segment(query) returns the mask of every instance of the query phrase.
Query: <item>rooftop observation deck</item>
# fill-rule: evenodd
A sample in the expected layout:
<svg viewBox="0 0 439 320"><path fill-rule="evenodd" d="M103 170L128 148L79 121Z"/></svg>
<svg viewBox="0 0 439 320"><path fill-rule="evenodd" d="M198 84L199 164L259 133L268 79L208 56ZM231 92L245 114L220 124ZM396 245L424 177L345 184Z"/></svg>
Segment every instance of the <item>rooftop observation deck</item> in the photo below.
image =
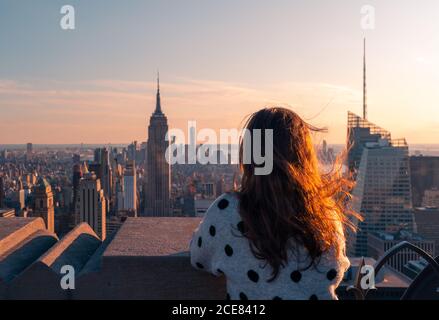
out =
<svg viewBox="0 0 439 320"><path fill-rule="evenodd" d="M47 231L42 218L0 218L0 299L225 299L225 280L194 270L190 264L188 249L193 230L199 225L200 218L129 218L115 235L101 242L91 228L85 223L79 225L59 241L56 235ZM74 290L63 290L60 285L62 265L70 265L74 267L76 281Z"/></svg>
<svg viewBox="0 0 439 320"><path fill-rule="evenodd" d="M46 230L42 218L0 218L0 299L176 299L180 300L203 299L224 299L226 295L225 281L224 277L217 277L195 270L190 264L188 249L193 230L198 226L201 218L128 218L116 234L101 242L91 228L85 223L79 225L61 239ZM378 292L385 293L389 298L398 298L411 282L390 272L385 272L377 281ZM60 283L62 276L61 271L62 265L72 265L75 270L75 290L62 290ZM349 298L345 288L354 280L349 280L338 289L340 298ZM359 259L351 259L353 269L351 273L355 274L355 267L359 264Z"/></svg>

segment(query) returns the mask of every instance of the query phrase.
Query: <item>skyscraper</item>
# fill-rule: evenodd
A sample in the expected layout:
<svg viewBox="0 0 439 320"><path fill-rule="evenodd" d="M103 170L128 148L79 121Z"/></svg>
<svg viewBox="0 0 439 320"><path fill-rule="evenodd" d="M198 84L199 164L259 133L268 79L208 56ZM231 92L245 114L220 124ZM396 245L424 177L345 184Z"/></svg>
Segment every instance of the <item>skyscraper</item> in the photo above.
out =
<svg viewBox="0 0 439 320"><path fill-rule="evenodd" d="M31 155L33 151L33 144L31 143L27 143L26 148L27 155Z"/></svg>
<svg viewBox="0 0 439 320"><path fill-rule="evenodd" d="M116 208L117 212L124 210L124 201L125 197L124 188L124 176L122 175L117 178L116 180L115 186L116 204Z"/></svg>
<svg viewBox="0 0 439 320"><path fill-rule="evenodd" d="M98 178L101 182L101 186L104 191L104 195L106 200L106 209L108 213L112 208L111 206L113 202L113 172L112 167L110 161L110 151L106 148L96 148L94 154L94 163L90 165L90 171L94 171Z"/></svg>
<svg viewBox="0 0 439 320"><path fill-rule="evenodd" d="M17 200L19 205L19 209L22 210L24 207L25 209L25 191L23 185L23 183L21 177L19 177L18 184L19 186L17 192Z"/></svg>
<svg viewBox="0 0 439 320"><path fill-rule="evenodd" d="M79 191L80 181L83 176L83 169L88 171L87 166L86 162L83 165L79 163L75 163L73 167L72 184L73 192L71 210L71 215L68 222L69 228L72 228L79 223L79 214L76 210L76 206L77 204Z"/></svg>
<svg viewBox="0 0 439 320"><path fill-rule="evenodd" d="M125 210L132 210L136 215L137 211L137 198L136 177L136 173L135 160L131 161L128 161L125 168L123 181L124 185L124 198L123 202Z"/></svg>
<svg viewBox="0 0 439 320"><path fill-rule="evenodd" d="M87 222L100 238L103 242L106 236L106 202L103 188L102 190L100 181L94 172L86 172L80 182L76 205L76 212L80 222Z"/></svg>
<svg viewBox="0 0 439 320"><path fill-rule="evenodd" d="M428 189L430 190L425 190L422 202L422 205L425 207L434 207L438 208L439 206L439 189Z"/></svg>
<svg viewBox="0 0 439 320"><path fill-rule="evenodd" d="M347 158L349 171L355 177L358 170L365 145L371 142L376 143L381 139L385 139L390 140L391 138L390 133L367 120L367 99L366 66L366 40L364 37L363 48L363 103L362 107L363 111L363 117L358 116L351 112L348 112L347 142L348 152Z"/></svg>
<svg viewBox="0 0 439 320"><path fill-rule="evenodd" d="M351 112L348 112L348 124L347 137L348 153L347 158L349 171L355 175L359 168L360 163L364 148L367 143L377 143L381 139L391 140L391 134L387 131L359 116Z"/></svg>
<svg viewBox="0 0 439 320"><path fill-rule="evenodd" d="M77 164L80 163L80 154L73 154L72 159L73 164Z"/></svg>
<svg viewBox="0 0 439 320"><path fill-rule="evenodd" d="M135 141L128 145L127 150L128 148L127 154L128 160L136 160L137 150L137 141Z"/></svg>
<svg viewBox="0 0 439 320"><path fill-rule="evenodd" d="M32 214L33 217L41 217L45 221L47 229L52 232L54 232L54 199L52 190L51 186L45 178L40 177L37 182L37 184L34 189L34 206Z"/></svg>
<svg viewBox="0 0 439 320"><path fill-rule="evenodd" d="M73 166L72 188L73 186L73 205L77 204L76 203L78 192L80 179L82 178L82 168L81 164L78 163Z"/></svg>
<svg viewBox="0 0 439 320"><path fill-rule="evenodd" d="M436 256L439 255L439 207L433 208L434 207L427 208L414 208L414 214L417 230L419 234L428 239L435 241L435 248Z"/></svg>
<svg viewBox="0 0 439 320"><path fill-rule="evenodd" d="M101 168L102 172L101 179L102 189L103 187L105 197L107 200L107 205L110 206L112 199L112 168L111 168L109 151L106 147L101 150L102 154L101 159ZM108 211L112 208L108 207L107 210Z"/></svg>
<svg viewBox="0 0 439 320"><path fill-rule="evenodd" d="M368 121L367 116L366 81L366 65L365 40L364 40L363 63L363 118L351 112L348 112L347 140L348 154L348 167L351 174L357 180L353 192L353 209L362 214L364 221L355 221L359 232L349 235L348 250L349 254L356 256L367 256L368 243L368 233L377 232L394 232L399 230L416 231L416 227L414 221L410 179L408 146L405 139L392 140L391 133Z"/></svg>
<svg viewBox="0 0 439 320"><path fill-rule="evenodd" d="M424 198L428 198L429 194L435 193L439 193L439 157L427 156L411 156L410 159L411 184L412 188L413 204L416 208L417 207L428 205L428 203L423 203ZM438 199L439 202L439 196Z"/></svg>
<svg viewBox="0 0 439 320"><path fill-rule="evenodd" d="M353 206L354 210L362 214L364 221L358 224L359 230L350 240L349 253L355 256L367 256L367 235L371 232L392 232L403 229L411 232L415 231L410 183L408 146L405 139L391 140L389 132L387 138L371 134L370 138L366 134L373 125L362 119L363 127L367 131L362 131L364 140L373 140L369 142L364 142L356 179L356 185L352 193L354 199ZM373 141L377 137L377 142Z"/></svg>
<svg viewBox="0 0 439 320"><path fill-rule="evenodd" d="M159 78L157 78L157 83L156 106L154 113L150 116L150 124L148 128L147 154L146 165L146 170L145 211L145 216L167 216L171 215L170 204L170 166L166 158L166 152L170 143L165 139L168 129L167 118L162 111L161 107L160 94Z"/></svg>

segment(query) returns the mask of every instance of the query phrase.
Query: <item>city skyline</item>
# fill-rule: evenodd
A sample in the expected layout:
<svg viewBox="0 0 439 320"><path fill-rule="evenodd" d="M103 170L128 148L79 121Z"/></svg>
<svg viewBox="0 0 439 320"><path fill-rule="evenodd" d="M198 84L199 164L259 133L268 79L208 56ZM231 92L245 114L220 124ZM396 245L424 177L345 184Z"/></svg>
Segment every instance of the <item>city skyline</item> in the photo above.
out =
<svg viewBox="0 0 439 320"><path fill-rule="evenodd" d="M0 63L0 110L4 129L0 144L22 144L30 141L36 144L122 143L145 140L147 115L154 110L155 70L160 67L162 75L163 104L166 105L170 128L187 129L187 121L196 120L199 128L240 128L244 117L265 105L288 105L313 124L328 127L329 133L321 136L332 144L345 143L345 118L348 110L361 114L362 104L362 48L364 35L368 40L367 56L368 68L368 119L390 129L396 137L405 136L409 144L438 143L439 128L437 83L439 42L433 38L439 27L433 13L439 8L437 2L429 1L415 12L413 1L370 2L376 8L376 29L364 31L360 27L362 1L340 1L338 6L311 2L294 4L279 0L275 11L262 2L252 2L252 12L246 10L247 1L217 4L188 1L183 4L133 2L129 5L98 1L86 5L81 1L71 2L76 9L77 30L65 31L59 27L61 2L44 1L30 10L25 4L8 2L0 4L0 36L6 40L0 44L4 56ZM11 19L17 14L23 18L18 21Z"/></svg>

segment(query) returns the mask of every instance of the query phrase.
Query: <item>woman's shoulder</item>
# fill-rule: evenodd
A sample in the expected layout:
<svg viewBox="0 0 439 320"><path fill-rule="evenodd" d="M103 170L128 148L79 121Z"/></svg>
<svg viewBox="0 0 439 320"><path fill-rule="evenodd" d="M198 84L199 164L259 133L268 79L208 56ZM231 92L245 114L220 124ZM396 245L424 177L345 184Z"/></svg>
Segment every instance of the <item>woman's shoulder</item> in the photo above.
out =
<svg viewBox="0 0 439 320"><path fill-rule="evenodd" d="M206 212L206 216L212 216L218 218L222 220L234 220L239 213L239 198L237 192L227 192L218 197L210 206Z"/></svg>
<svg viewBox="0 0 439 320"><path fill-rule="evenodd" d="M235 192L229 192L225 193L220 196L212 203L211 208L213 207L213 208L224 211L232 211L238 209L239 205L239 198L237 193Z"/></svg>

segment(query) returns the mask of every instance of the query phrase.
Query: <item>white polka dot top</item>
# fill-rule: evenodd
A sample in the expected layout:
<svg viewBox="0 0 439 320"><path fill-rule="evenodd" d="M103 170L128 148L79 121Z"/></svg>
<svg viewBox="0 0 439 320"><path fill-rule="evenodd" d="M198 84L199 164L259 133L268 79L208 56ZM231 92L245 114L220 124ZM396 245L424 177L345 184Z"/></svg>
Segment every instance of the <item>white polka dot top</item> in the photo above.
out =
<svg viewBox="0 0 439 320"><path fill-rule="evenodd" d="M304 248L297 248L291 251L287 265L280 268L278 276L272 281L268 282L272 274L272 270L269 264L262 260L255 258L251 251L248 239L243 236L241 232L244 226L239 213L239 201L236 194L231 193L220 196L207 211L203 220L195 231L190 246L192 265L196 268L211 273L216 276L225 276L227 281L227 299L238 300L309 300L322 300L337 299L335 291L349 265L349 261L344 253L338 258L334 250L330 250L321 257L317 265L306 269L309 264L309 259ZM344 249L344 239L339 240L343 242L342 247Z"/></svg>

